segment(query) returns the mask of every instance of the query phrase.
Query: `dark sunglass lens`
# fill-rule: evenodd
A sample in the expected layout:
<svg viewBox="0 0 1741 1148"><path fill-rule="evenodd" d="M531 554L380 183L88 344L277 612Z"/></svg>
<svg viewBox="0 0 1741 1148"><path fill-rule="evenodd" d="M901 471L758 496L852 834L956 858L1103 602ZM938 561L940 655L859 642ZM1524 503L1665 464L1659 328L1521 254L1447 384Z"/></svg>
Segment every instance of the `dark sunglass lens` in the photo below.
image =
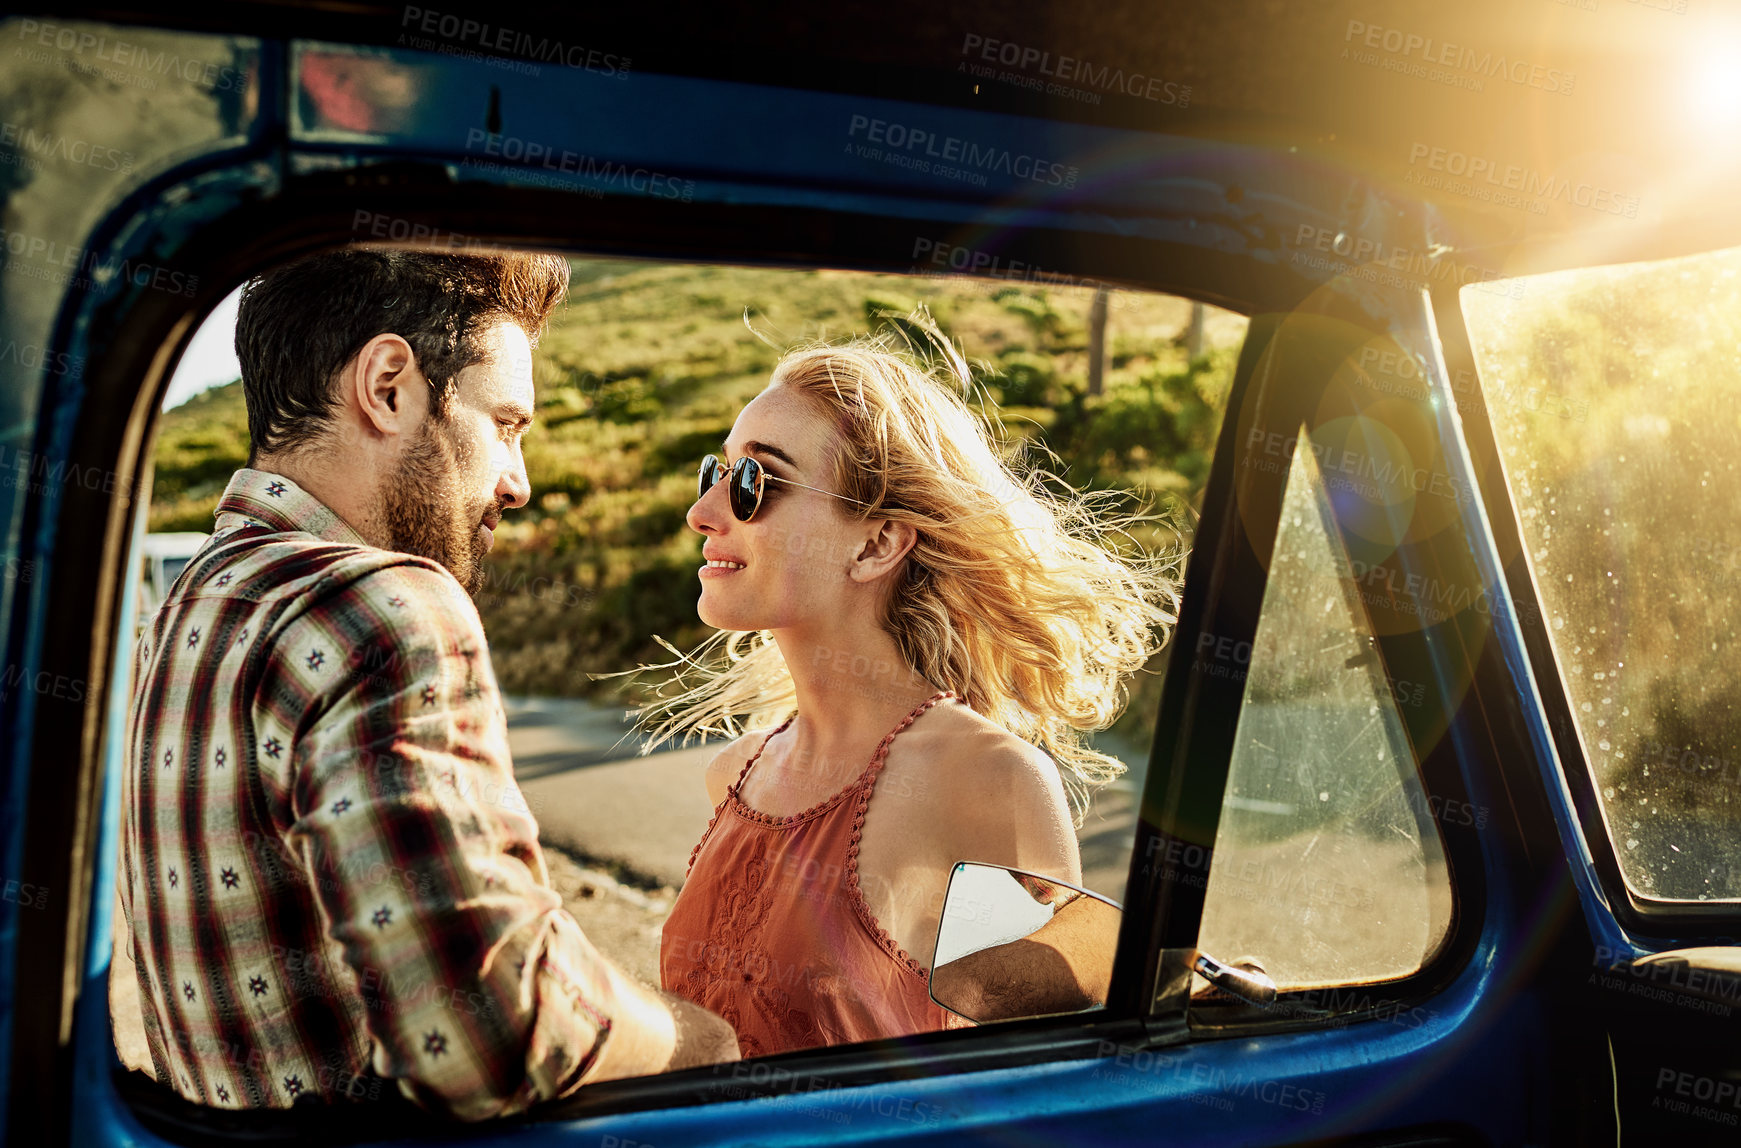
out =
<svg viewBox="0 0 1741 1148"><path fill-rule="evenodd" d="M698 488L698 498L704 496L720 479L721 465L719 459L715 456L710 454L703 458L700 466Z"/></svg>
<svg viewBox="0 0 1741 1148"><path fill-rule="evenodd" d="M733 466L731 475L730 500L734 515L741 521L749 521L759 505L758 489L760 484L761 470L755 460L745 457Z"/></svg>

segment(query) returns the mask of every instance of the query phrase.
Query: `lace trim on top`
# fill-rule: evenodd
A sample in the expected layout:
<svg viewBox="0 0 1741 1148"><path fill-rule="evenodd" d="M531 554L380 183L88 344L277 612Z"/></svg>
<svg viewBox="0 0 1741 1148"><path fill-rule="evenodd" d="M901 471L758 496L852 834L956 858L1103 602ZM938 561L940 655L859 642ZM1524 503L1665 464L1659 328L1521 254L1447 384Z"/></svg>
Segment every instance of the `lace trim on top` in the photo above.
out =
<svg viewBox="0 0 1741 1148"><path fill-rule="evenodd" d="M737 780L727 791L727 802L733 805L734 811L747 820L771 827L788 827L810 819L829 809L862 784L869 768L835 794L798 813L785 816L775 816L753 809L741 798L741 788L751 768L760 757L773 737L787 728L795 718L795 713L768 735L756 752L744 765ZM873 754L872 765L876 761Z"/></svg>
<svg viewBox="0 0 1741 1148"><path fill-rule="evenodd" d="M946 690L930 697L902 720L881 742L864 777L859 784L863 787L858 804L847 850L845 883L848 895L862 924L886 953L905 969L924 980L928 980L928 970L912 959L875 917L861 888L858 861L863 828L875 781L886 760L888 749L894 738L931 707L949 699L959 699L954 692Z"/></svg>
<svg viewBox="0 0 1741 1148"><path fill-rule="evenodd" d="M827 811L848 795L860 791L845 860L845 889L861 923L886 954L911 973L927 979L929 971L912 959L875 917L862 890L858 865L863 828L874 787L894 738L930 708L949 699L961 700L952 690L944 690L928 698L907 715L880 742L865 770L857 779L832 796L802 812L784 817L775 817L752 809L742 800L739 791L749 771L775 735L785 730L798 715L794 714L768 734L740 772L737 782L728 788L727 795L716 808L699 842L693 848L685 878L710 837L721 814L729 806L746 820L772 828L789 828Z"/></svg>
<svg viewBox="0 0 1741 1148"><path fill-rule="evenodd" d="M701 850L710 838L720 815L728 805L734 805L737 811L749 815L752 820L766 817L749 808L738 796L738 790L752 765L758 760L771 738L788 727L797 714L793 714L768 734L741 771L738 780L728 788L726 798L717 804L703 834L693 849L686 870L686 881ZM829 801L837 800L842 795L838 794Z"/></svg>

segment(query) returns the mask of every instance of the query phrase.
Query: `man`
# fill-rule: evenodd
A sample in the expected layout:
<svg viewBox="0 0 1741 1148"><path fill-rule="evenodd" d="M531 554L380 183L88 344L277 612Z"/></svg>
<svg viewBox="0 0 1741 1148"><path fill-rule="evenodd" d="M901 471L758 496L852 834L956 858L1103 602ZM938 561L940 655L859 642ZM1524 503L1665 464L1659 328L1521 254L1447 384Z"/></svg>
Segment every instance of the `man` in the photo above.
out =
<svg viewBox="0 0 1741 1148"><path fill-rule="evenodd" d="M516 1112L594 1081L736 1058L735 1035L717 1016L635 984L595 951L550 886L534 823L512 776L502 707L473 601L500 517L530 498L520 441L533 416L532 345L567 289L567 265L557 257L346 250L312 256L255 280L244 290L236 333L253 450L220 499L215 533L172 588L135 650L116 947L134 960L150 1064L141 1066L194 1102L238 1109L379 1096L383 1077L418 1104L468 1120Z"/></svg>

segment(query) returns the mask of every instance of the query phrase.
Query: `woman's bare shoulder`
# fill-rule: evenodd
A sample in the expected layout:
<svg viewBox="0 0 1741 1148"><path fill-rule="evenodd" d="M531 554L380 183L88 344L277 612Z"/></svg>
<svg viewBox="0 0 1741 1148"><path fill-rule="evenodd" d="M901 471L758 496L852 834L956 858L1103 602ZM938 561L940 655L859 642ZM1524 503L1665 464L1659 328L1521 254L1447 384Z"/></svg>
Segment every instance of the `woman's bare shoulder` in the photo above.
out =
<svg viewBox="0 0 1741 1148"><path fill-rule="evenodd" d="M707 762L704 780L712 803L716 805L725 797L727 789L735 783L744 765L766 737L766 731L752 731L723 744Z"/></svg>
<svg viewBox="0 0 1741 1148"><path fill-rule="evenodd" d="M936 767L947 779L944 784L980 792L990 784L1030 791L1050 790L1054 785L1062 796L1062 783L1056 763L1047 753L962 704L945 711L949 720L936 724L928 749Z"/></svg>
<svg viewBox="0 0 1741 1148"><path fill-rule="evenodd" d="M963 857L1033 869L1074 882L1080 870L1074 830L1060 769L1047 753L965 706L957 706L949 722L938 722L928 747L928 771L936 784L934 810L943 818L950 838Z"/></svg>

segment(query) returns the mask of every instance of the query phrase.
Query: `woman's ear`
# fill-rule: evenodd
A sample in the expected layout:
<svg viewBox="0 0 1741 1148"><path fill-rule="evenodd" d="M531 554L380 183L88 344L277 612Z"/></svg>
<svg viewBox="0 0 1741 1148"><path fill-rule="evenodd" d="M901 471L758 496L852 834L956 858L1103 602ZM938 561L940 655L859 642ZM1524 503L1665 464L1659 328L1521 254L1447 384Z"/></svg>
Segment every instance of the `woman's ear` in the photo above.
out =
<svg viewBox="0 0 1741 1148"><path fill-rule="evenodd" d="M876 581L897 568L917 542L917 529L910 523L888 520L872 520L872 532L865 540L853 561L849 574L855 581L867 583Z"/></svg>

